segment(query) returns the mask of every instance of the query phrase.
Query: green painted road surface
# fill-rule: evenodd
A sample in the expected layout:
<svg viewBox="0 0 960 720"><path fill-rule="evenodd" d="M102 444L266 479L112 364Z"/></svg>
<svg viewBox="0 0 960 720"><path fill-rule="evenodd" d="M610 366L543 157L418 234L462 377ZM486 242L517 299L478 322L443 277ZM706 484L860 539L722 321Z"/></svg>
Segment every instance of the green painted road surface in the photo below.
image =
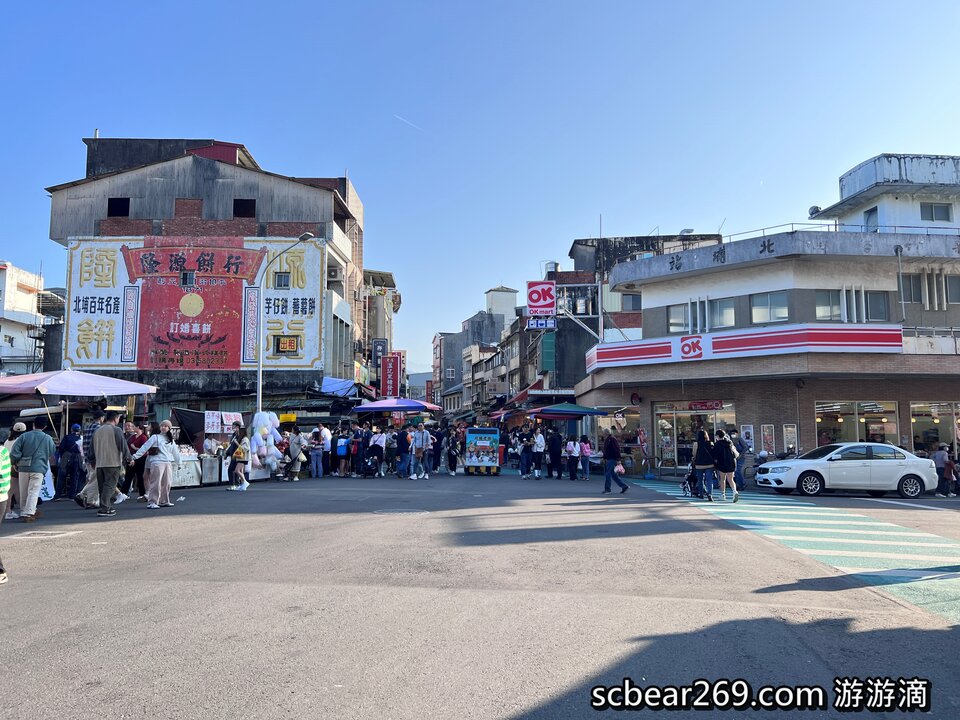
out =
<svg viewBox="0 0 960 720"><path fill-rule="evenodd" d="M677 484L653 481L633 481L634 485L695 505L704 511L832 567L856 583L880 587L889 594L960 625L960 542L934 534L878 520L861 513L783 496L752 492L743 493L738 503L718 501L712 503L683 495Z"/></svg>

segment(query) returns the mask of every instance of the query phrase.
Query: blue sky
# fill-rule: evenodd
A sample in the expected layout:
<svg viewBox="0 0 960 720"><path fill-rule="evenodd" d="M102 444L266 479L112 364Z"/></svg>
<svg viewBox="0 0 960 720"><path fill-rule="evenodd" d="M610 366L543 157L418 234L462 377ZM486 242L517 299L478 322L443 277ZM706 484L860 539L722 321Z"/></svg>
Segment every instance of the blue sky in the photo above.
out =
<svg viewBox="0 0 960 720"><path fill-rule="evenodd" d="M365 265L394 272L404 299L396 324L395 345L408 349L411 371L429 367L431 337L435 331L458 329L460 321L483 306L485 290L501 283L522 289L548 259L565 263L572 239L597 235L601 212L604 235L671 233L683 228L728 233L805 219L808 206L838 200L838 175L881 151L960 154L955 47L960 6L953 2L557 2L282 2L20 3L6 8L0 32L0 72L7 110L0 119L5 145L0 184L0 256L31 270L42 264L48 286L64 284L65 252L48 239L49 203L43 187L84 176L83 138L98 128L104 137L211 137L245 144L265 169L295 176L333 176L348 171L366 207Z"/></svg>

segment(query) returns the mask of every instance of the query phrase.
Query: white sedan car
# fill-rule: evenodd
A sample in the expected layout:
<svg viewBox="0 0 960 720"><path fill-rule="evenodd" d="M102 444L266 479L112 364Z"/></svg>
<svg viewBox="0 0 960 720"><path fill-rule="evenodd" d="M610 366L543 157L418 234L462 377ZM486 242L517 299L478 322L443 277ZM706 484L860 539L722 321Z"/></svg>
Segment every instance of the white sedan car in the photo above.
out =
<svg viewBox="0 0 960 720"><path fill-rule="evenodd" d="M904 498L911 499L937 488L938 479L933 460L921 458L890 444L858 442L845 442L824 445L793 459L771 461L759 466L755 480L759 487L769 487L782 494L789 494L796 489L800 494L810 496L820 495L824 490L850 490L865 491L872 496L878 497L895 490Z"/></svg>

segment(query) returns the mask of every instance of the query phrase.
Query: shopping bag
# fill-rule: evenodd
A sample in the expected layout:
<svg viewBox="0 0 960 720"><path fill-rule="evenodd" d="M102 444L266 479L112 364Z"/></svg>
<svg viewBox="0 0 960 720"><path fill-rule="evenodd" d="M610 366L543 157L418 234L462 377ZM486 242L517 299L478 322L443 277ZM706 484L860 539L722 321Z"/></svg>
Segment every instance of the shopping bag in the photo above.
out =
<svg viewBox="0 0 960 720"><path fill-rule="evenodd" d="M52 501L55 495L55 487L51 471L48 469L44 477L42 485L39 494L40 499L45 502Z"/></svg>

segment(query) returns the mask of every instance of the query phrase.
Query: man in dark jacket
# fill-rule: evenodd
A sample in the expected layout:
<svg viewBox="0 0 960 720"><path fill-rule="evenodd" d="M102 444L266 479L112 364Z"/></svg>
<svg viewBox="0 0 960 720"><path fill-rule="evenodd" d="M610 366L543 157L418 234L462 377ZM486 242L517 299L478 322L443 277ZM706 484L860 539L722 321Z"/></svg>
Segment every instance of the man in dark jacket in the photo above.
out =
<svg viewBox="0 0 960 720"><path fill-rule="evenodd" d="M605 486L602 494L607 494L611 493L611 483L615 481L621 489L621 494L625 493L630 487L623 482L615 471L615 467L621 460L621 453L619 443L610 432L610 428L604 428L603 433L603 447L602 451L604 460L605 470Z"/></svg>
<svg viewBox="0 0 960 720"><path fill-rule="evenodd" d="M548 456L547 477L552 477L555 469L557 479L561 479L562 467L562 462L561 457L563 449L563 441L560 433L555 430L551 430L547 442L547 452Z"/></svg>
<svg viewBox="0 0 960 720"><path fill-rule="evenodd" d="M56 496L60 498L73 498L78 491L81 475L82 457L82 449L81 426L73 423L69 433L63 439L57 449L59 457L57 480L57 491Z"/></svg>
<svg viewBox="0 0 960 720"><path fill-rule="evenodd" d="M736 429L730 432L729 436L733 446L739 454L737 458L734 479L737 488L741 490L745 487L745 480L743 472L746 460L746 455L748 451L748 445L740 435Z"/></svg>

